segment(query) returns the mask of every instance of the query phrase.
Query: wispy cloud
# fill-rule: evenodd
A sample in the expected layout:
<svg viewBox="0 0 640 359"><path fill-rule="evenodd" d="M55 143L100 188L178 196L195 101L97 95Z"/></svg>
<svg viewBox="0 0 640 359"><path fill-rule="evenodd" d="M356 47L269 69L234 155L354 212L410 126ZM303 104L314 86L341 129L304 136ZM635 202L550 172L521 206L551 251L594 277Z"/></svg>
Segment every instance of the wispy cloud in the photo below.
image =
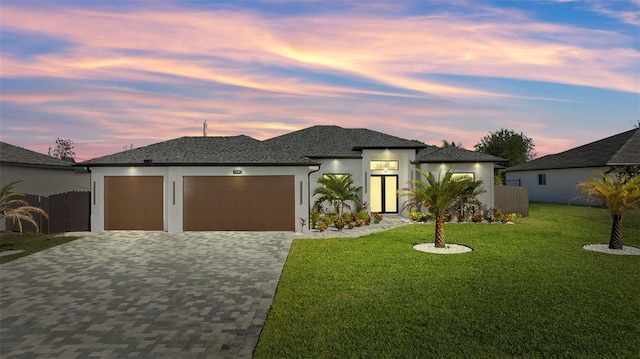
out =
<svg viewBox="0 0 640 359"><path fill-rule="evenodd" d="M635 26L640 26L640 0L631 0L629 3L617 1L610 1L606 2L598 1L599 2L591 1L590 3L592 10L598 13L612 18L627 24ZM622 9L615 9L621 5L625 7Z"/></svg>
<svg viewBox="0 0 640 359"><path fill-rule="evenodd" d="M91 118L91 126L100 128L97 142L138 141L142 144L192 133L205 118L212 124L209 128L221 135L233 135L243 132L262 139L313 124L337 124L360 127L372 125L395 135L413 134L426 141L456 140L473 145L489 128L497 129L521 101L574 104L581 101L566 93L533 93L500 81L506 80L585 87L635 94L640 93L640 54L632 39L615 32L536 20L523 11L463 1L459 7L480 9L475 13L447 12L405 14L415 3L378 3L364 11L359 3L342 3L347 12L300 13L295 15L269 13L226 6L226 10L189 7L182 3L106 10L57 5L38 7L8 2L1 3L0 19L3 33L8 37L0 57L1 78L6 81L47 82L49 87L24 90L5 86L1 92L3 132L17 133L52 120L74 124ZM30 52L12 44L16 37L62 44L44 51ZM605 5L594 9L608 16L638 21L637 13L615 12ZM536 119L526 126L543 132L544 122ZM471 118L484 121L482 126L460 122ZM70 84L64 91L55 90L61 83ZM540 142L551 149L553 140ZM418 130L426 121L438 121Z"/></svg>

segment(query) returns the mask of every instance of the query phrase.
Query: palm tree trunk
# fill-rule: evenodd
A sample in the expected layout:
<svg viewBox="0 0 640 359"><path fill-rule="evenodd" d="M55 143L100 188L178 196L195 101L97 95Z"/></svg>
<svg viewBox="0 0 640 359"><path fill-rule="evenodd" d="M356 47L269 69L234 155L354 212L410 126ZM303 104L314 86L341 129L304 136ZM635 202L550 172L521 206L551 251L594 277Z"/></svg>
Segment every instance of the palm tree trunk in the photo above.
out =
<svg viewBox="0 0 640 359"><path fill-rule="evenodd" d="M613 220L610 238L609 247L611 249L616 249L621 250L623 249L622 232L622 216L618 215L613 215Z"/></svg>
<svg viewBox="0 0 640 359"><path fill-rule="evenodd" d="M434 242L435 247L440 248L445 248L446 246L443 225L444 220L443 220L442 216L438 216L437 218L436 216L435 237L435 244Z"/></svg>

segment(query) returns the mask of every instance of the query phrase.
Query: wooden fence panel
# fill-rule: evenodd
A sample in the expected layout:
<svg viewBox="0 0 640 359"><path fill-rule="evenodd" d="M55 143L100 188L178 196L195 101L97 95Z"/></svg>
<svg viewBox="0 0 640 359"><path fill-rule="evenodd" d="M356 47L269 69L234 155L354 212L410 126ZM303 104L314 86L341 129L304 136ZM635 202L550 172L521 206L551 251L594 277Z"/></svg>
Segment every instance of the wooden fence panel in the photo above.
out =
<svg viewBox="0 0 640 359"><path fill-rule="evenodd" d="M74 231L90 231L90 192L70 192L52 195L50 197L28 194L25 195L25 200L32 206L39 207L47 212L49 219L39 214L34 214L34 218L38 224L41 232L46 234L67 232ZM19 231L19 225L7 219L6 224L6 229L15 232ZM23 232L36 232L35 227L30 223L23 221Z"/></svg>
<svg viewBox="0 0 640 359"><path fill-rule="evenodd" d="M65 192L67 193L56 194L49 197L51 210L49 211L50 221L49 229L50 233L56 233L78 231L86 231L90 230L90 192Z"/></svg>
<svg viewBox="0 0 640 359"><path fill-rule="evenodd" d="M37 219L38 217L40 231L47 234L51 233L53 233L49 231L49 226L50 220L48 219L44 216L40 214L37 214ZM50 202L49 197L43 196L39 196L40 198L40 202L38 206L38 207L42 209L48 214L50 213Z"/></svg>
<svg viewBox="0 0 640 359"><path fill-rule="evenodd" d="M13 198L16 199L22 199L26 201L29 206L37 207L43 209L48 213L48 197L30 194L25 194L25 196L21 198ZM47 218L40 214L34 213L33 217L38 225L40 232L44 233L48 233L48 222ZM10 219L6 219L6 230L11 231L18 232L20 229L19 224ZM36 227L32 224L26 221L22 221L22 232L36 232Z"/></svg>
<svg viewBox="0 0 640 359"><path fill-rule="evenodd" d="M67 192L67 226L66 231L90 231L90 192L86 191L87 192Z"/></svg>
<svg viewBox="0 0 640 359"><path fill-rule="evenodd" d="M66 232L66 220L67 216L66 195L65 193L50 195L50 197L49 226L50 233L57 233Z"/></svg>
<svg viewBox="0 0 640 359"><path fill-rule="evenodd" d="M529 199L528 190L526 187L504 186L494 186L494 201L496 206L503 213L518 213L525 217L529 217Z"/></svg>

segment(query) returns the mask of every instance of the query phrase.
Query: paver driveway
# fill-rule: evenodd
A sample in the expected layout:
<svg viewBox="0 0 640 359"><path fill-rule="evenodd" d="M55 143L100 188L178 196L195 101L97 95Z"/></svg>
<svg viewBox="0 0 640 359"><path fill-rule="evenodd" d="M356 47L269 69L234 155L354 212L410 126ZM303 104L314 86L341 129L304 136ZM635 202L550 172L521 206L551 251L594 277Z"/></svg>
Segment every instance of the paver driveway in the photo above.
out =
<svg viewBox="0 0 640 359"><path fill-rule="evenodd" d="M160 232L107 232L97 234L19 259L0 266L0 358L250 358L254 349L271 303L293 238L292 232L195 232L171 234Z"/></svg>

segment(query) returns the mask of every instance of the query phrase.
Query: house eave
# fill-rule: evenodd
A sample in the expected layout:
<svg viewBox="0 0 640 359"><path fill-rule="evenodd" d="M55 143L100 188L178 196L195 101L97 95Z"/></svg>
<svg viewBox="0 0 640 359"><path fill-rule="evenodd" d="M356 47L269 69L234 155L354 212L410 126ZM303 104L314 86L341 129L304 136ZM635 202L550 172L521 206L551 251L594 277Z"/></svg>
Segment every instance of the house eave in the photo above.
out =
<svg viewBox="0 0 640 359"><path fill-rule="evenodd" d="M395 150L414 150L418 151L428 147L430 146L425 145L423 146L361 146L353 147L353 150L357 151L368 150L378 150L382 149Z"/></svg>
<svg viewBox="0 0 640 359"><path fill-rule="evenodd" d="M262 167L289 167L312 166L320 165L320 163L311 161L313 162L299 162L277 163L276 162L270 163L253 163L249 162L245 163L241 162L225 163L158 163L154 162L149 164L141 163L127 163L79 164L78 166L87 168L96 167L147 167L145 168L154 167L224 167L239 166Z"/></svg>
<svg viewBox="0 0 640 359"><path fill-rule="evenodd" d="M472 160L426 160L428 161L422 160L415 160L410 162L412 163L410 164L429 164L438 163L436 164L445 163L496 163L503 163L500 161L494 161Z"/></svg>
<svg viewBox="0 0 640 359"><path fill-rule="evenodd" d="M614 166L613 164L601 164L601 165L579 166L575 166L567 167L569 166L557 167L539 167L523 169L511 169L507 168L505 172L519 172L534 171L557 170L571 169L592 168L596 168Z"/></svg>
<svg viewBox="0 0 640 359"><path fill-rule="evenodd" d="M307 156L308 158L313 159L323 160L326 159L362 159L362 156L357 155L350 156L342 155L336 156L338 155L327 155L325 156Z"/></svg>
<svg viewBox="0 0 640 359"><path fill-rule="evenodd" d="M37 164L17 162L0 161L0 165L5 166L20 167L31 168L46 169L65 170L69 170L73 171L76 164L71 164L71 163L67 166L58 165L42 164Z"/></svg>

